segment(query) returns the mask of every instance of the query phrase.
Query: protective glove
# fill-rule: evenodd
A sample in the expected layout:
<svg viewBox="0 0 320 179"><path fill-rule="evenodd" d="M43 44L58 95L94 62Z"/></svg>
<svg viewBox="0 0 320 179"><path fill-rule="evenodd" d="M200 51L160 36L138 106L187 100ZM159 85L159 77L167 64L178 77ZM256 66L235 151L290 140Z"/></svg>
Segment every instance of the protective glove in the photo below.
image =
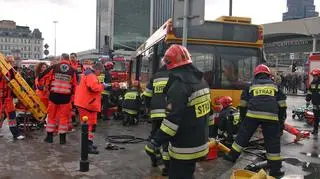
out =
<svg viewBox="0 0 320 179"><path fill-rule="evenodd" d="M104 90L110 90L112 87L111 83L103 83L104 87Z"/></svg>
<svg viewBox="0 0 320 179"><path fill-rule="evenodd" d="M160 158L159 159L161 158L160 149L160 145L155 142L154 139L151 139L149 143L145 146L145 150L148 156L149 155L151 159L152 160Z"/></svg>

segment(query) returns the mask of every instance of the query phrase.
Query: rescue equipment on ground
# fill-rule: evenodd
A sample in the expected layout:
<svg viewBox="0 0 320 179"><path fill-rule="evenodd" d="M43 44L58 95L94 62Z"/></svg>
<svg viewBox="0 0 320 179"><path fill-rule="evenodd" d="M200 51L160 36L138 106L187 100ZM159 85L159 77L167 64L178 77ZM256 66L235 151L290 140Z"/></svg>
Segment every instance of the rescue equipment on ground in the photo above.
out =
<svg viewBox="0 0 320 179"><path fill-rule="evenodd" d="M290 133L291 134L295 135L297 137L294 139L294 143L295 143L302 140L310 137L310 132L306 131L301 131L290 125L286 123L284 124L285 126L284 130Z"/></svg>
<svg viewBox="0 0 320 179"><path fill-rule="evenodd" d="M44 120L46 116L47 112L47 110L45 106L41 101L40 99L33 90L18 72L13 68L11 64L6 61L6 57L2 54L0 52L0 70L3 76L4 76L8 83L8 85L15 95L22 103L32 114L34 118L40 121ZM10 74L14 75L9 78L7 76L9 72Z"/></svg>
<svg viewBox="0 0 320 179"><path fill-rule="evenodd" d="M241 169L237 170L234 170L232 173L232 177L231 175L230 179L275 179L274 177L268 176L266 172L262 169L257 173L246 170L242 170Z"/></svg>

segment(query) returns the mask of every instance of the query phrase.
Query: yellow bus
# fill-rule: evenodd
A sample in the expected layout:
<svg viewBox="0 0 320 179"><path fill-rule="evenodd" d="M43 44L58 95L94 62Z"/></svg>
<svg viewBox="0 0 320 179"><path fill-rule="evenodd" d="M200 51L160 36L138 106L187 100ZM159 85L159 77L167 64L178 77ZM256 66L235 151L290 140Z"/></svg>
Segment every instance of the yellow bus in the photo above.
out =
<svg viewBox="0 0 320 179"><path fill-rule="evenodd" d="M256 65L264 62L263 47L263 27L260 25L253 25L250 18L222 16L214 21L207 21L203 24L198 26L190 26L188 29L187 47L192 56L193 64L204 73L204 77L210 86L212 99L221 96L232 96L234 106L238 106L240 101L241 90L245 88L253 79L253 72ZM163 56L167 48L172 44L182 44L182 39L183 29L174 27L171 18L164 24L140 46L136 51L130 64L130 80L140 80L143 88L147 84L152 75L156 72L160 65Z"/></svg>

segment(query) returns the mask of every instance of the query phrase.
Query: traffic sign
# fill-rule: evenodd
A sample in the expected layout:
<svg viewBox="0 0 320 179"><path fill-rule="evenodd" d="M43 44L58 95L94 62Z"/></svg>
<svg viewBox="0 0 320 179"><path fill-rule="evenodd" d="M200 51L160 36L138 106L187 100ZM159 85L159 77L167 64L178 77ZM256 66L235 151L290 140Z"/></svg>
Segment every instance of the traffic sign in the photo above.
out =
<svg viewBox="0 0 320 179"><path fill-rule="evenodd" d="M47 50L44 50L44 54L47 55L49 54L49 50L45 49Z"/></svg>
<svg viewBox="0 0 320 179"><path fill-rule="evenodd" d="M192 26L200 25L204 23L205 5L205 0L189 0L189 25ZM183 26L184 8L184 0L174 0L173 19L174 27L181 27Z"/></svg>
<svg viewBox="0 0 320 179"><path fill-rule="evenodd" d="M48 43L47 45L46 43L44 46L45 49L48 49L49 47Z"/></svg>

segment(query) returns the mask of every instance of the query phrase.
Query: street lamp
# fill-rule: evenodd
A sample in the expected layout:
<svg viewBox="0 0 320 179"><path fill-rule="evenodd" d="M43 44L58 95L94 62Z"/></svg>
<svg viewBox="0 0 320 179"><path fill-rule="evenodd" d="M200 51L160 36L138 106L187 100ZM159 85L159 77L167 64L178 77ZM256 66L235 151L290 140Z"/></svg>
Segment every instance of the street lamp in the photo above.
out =
<svg viewBox="0 0 320 179"><path fill-rule="evenodd" d="M54 25L54 54L56 57L56 24L59 22L57 21L53 21Z"/></svg>
<svg viewBox="0 0 320 179"><path fill-rule="evenodd" d="M232 16L232 9L233 1L231 0L229 0L229 16Z"/></svg>

